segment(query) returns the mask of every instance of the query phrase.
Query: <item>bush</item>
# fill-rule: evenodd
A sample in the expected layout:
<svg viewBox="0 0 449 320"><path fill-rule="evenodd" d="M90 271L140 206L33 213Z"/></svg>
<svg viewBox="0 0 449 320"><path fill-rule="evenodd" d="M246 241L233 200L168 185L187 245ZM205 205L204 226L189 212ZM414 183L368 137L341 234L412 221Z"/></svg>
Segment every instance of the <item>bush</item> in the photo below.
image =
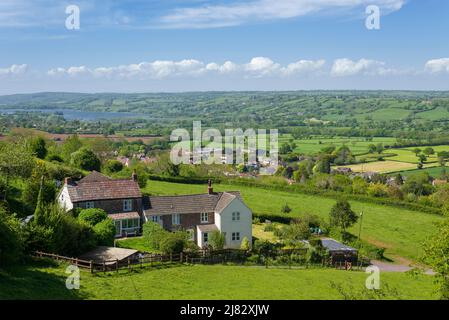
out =
<svg viewBox="0 0 449 320"><path fill-rule="evenodd" d="M289 213L293 210L287 205L289 204L285 204L281 209L281 212L284 213Z"/></svg>
<svg viewBox="0 0 449 320"><path fill-rule="evenodd" d="M248 251L249 250L250 250L251 245L247 237L244 237L242 240L240 249Z"/></svg>
<svg viewBox="0 0 449 320"><path fill-rule="evenodd" d="M209 244L212 248L214 250L221 250L224 248L225 242L225 236L219 231L215 231L211 233L209 237Z"/></svg>
<svg viewBox="0 0 449 320"><path fill-rule="evenodd" d="M115 173L120 171L123 169L123 165L120 161L116 160L109 160L105 165L105 170L110 173Z"/></svg>
<svg viewBox="0 0 449 320"><path fill-rule="evenodd" d="M97 225L99 223L108 218L108 216L104 210L99 208L91 208L89 209L85 209L81 210L78 216L78 219L87 223L93 226Z"/></svg>
<svg viewBox="0 0 449 320"><path fill-rule="evenodd" d="M367 192L368 195L374 197L386 197L388 194L388 188L386 185L379 183L375 183L373 184L372 184L368 187Z"/></svg>
<svg viewBox="0 0 449 320"><path fill-rule="evenodd" d="M34 209L36 205L38 196L40 189L40 181L31 180L26 183L22 193L22 201L29 206ZM51 181L44 181L43 186L43 202L46 204L53 202L56 196L56 188L55 184Z"/></svg>
<svg viewBox="0 0 449 320"><path fill-rule="evenodd" d="M187 241L186 242L187 237L185 233L186 232L166 232L166 233L162 238L159 244L159 247L162 252L166 254L170 254L170 253L174 254L181 253L183 250L185 246Z"/></svg>
<svg viewBox="0 0 449 320"><path fill-rule="evenodd" d="M101 165L100 159L98 158L92 150L84 148L81 149L71 154L70 161L71 165L72 165L80 169L91 171L96 170L96 171L100 171Z"/></svg>
<svg viewBox="0 0 449 320"><path fill-rule="evenodd" d="M108 218L107 218L96 224L93 228L94 233L96 238L97 245L109 246L113 246L115 237L116 232L115 225L112 219Z"/></svg>
<svg viewBox="0 0 449 320"><path fill-rule="evenodd" d="M146 222L143 226L143 235L145 239L148 243L151 248L155 250L160 250L160 244L162 240L168 232L163 229L158 223L152 222Z"/></svg>
<svg viewBox="0 0 449 320"><path fill-rule="evenodd" d="M14 216L10 215L5 212L3 208L0 208L0 266L12 265L20 261L22 256L24 247L23 240L21 234L20 221Z"/></svg>

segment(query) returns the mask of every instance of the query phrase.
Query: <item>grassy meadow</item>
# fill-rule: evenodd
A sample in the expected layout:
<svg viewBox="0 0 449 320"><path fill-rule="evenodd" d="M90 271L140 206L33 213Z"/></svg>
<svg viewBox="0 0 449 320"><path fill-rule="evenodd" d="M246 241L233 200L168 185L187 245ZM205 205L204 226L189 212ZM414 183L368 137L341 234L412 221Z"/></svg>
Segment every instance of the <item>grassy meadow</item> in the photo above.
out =
<svg viewBox="0 0 449 320"><path fill-rule="evenodd" d="M375 245L386 248L386 256L393 259L398 256L413 260L418 259L422 252L421 245L426 238L435 231L434 222L442 220L440 216L400 208L357 201L350 201L353 210L357 212L363 211L363 217L361 238ZM255 215L259 213L286 215L281 212L281 208L286 202L293 211L288 215L299 217L306 213L315 214L326 220L331 207L335 204L335 200L324 197L282 191L270 190L254 187L220 184L214 184L214 191L226 191L239 190L248 206L252 209ZM173 195L199 193L206 193L206 185L200 185L171 183L151 180L143 191L152 195ZM358 234L359 224L355 224L350 231L354 234Z"/></svg>
<svg viewBox="0 0 449 320"><path fill-rule="evenodd" d="M64 265L42 261L25 267L17 267L11 270L0 270L0 299L145 299L157 300L162 299L209 299L216 300L245 299L279 299L283 300L294 299L342 299L342 294L332 287L332 283L340 285L348 291L352 288L358 291L363 290L367 274L363 272L328 269L301 269L269 268L249 266L215 265L184 265L174 264L151 269L122 270L118 273L94 274L81 270L80 290L67 290L65 286L66 274ZM398 295L389 298L412 299L436 299L434 282L431 276L421 275L413 277L404 273L382 272L381 277L381 289L387 286L397 291Z"/></svg>

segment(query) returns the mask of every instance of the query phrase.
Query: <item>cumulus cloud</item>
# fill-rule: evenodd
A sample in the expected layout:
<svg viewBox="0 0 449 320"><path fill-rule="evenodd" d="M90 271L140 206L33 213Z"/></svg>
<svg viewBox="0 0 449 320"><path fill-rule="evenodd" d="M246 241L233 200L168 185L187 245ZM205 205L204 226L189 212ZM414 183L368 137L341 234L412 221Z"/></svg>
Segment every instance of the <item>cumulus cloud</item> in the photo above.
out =
<svg viewBox="0 0 449 320"><path fill-rule="evenodd" d="M426 62L425 67L426 71L430 72L431 73L445 73L443 72L449 73L449 58L441 58L439 59L433 59Z"/></svg>
<svg viewBox="0 0 449 320"><path fill-rule="evenodd" d="M400 72L395 69L386 67L385 62L373 60L366 59L362 59L355 61L345 58L335 60L331 69L331 75L340 77L345 76L352 76L361 74L364 75L381 75L396 74Z"/></svg>
<svg viewBox="0 0 449 320"><path fill-rule="evenodd" d="M66 68L55 68L48 71L47 74L54 77L63 76L73 77L84 76L90 76L100 78L125 78L148 79L159 79L171 77L195 77L207 74L224 75L241 75L247 77L282 76L289 76L298 75L320 70L325 64L325 60L300 60L284 67L280 64L266 57L256 57L244 64L238 64L231 61L227 61L221 64L215 62L205 63L201 61L193 59L186 59L178 61L164 60L158 60L151 62L140 62L142 63L107 67L89 68L85 66L77 66Z"/></svg>
<svg viewBox="0 0 449 320"><path fill-rule="evenodd" d="M167 28L206 28L234 26L254 21L260 21L286 19L321 13L331 13L337 10L340 12L353 10L360 7L374 4L379 6L384 14L401 9L406 0L252 0L250 1L233 1L228 4L214 5L209 1L205 4L175 9L170 13L164 16L160 19L163 26Z"/></svg>
<svg viewBox="0 0 449 320"><path fill-rule="evenodd" d="M24 64L17 65L19 64L14 64L9 67L5 68L0 68L0 76L16 76L21 75L26 73L28 69L28 65Z"/></svg>

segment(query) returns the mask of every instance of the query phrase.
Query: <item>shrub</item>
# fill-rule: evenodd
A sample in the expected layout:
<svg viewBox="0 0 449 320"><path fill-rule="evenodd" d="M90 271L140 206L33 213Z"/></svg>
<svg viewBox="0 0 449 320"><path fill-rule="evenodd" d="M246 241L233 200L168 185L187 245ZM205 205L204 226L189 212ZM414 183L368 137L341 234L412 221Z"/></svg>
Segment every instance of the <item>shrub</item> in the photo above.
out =
<svg viewBox="0 0 449 320"><path fill-rule="evenodd" d="M91 225L92 226L94 226L106 219L108 216L104 210L99 208L92 208L88 209L82 209L78 216L78 219L87 223Z"/></svg>
<svg viewBox="0 0 449 320"><path fill-rule="evenodd" d="M220 250L224 248L225 242L225 236L219 231L214 231L210 234L209 239L209 245L215 250Z"/></svg>
<svg viewBox="0 0 449 320"><path fill-rule="evenodd" d="M123 165L120 161L116 160L109 160L105 165L105 170L110 173L115 173L120 171L123 169Z"/></svg>
<svg viewBox="0 0 449 320"><path fill-rule="evenodd" d="M80 169L91 171L96 170L96 171L100 171L101 164L100 160L95 154L92 150L84 148L81 149L71 154L70 159L70 164Z"/></svg>
<svg viewBox="0 0 449 320"><path fill-rule="evenodd" d="M284 213L289 213L293 210L287 205L289 204L285 204L281 209L281 212Z"/></svg>
<svg viewBox="0 0 449 320"><path fill-rule="evenodd" d="M23 240L21 234L20 221L14 216L10 215L5 212L3 208L0 208L0 266L11 265L17 263L21 259L24 247Z"/></svg>
<svg viewBox="0 0 449 320"><path fill-rule="evenodd" d="M374 183L369 186L367 190L367 194L370 196L377 197L384 197L388 195L388 187L385 185L381 183Z"/></svg>
<svg viewBox="0 0 449 320"><path fill-rule="evenodd" d="M182 252L185 246L187 241L186 240L187 238L185 233L183 232L166 232L166 233L161 239L159 245L160 250L164 253L167 254L171 254L169 253L176 254Z"/></svg>
<svg viewBox="0 0 449 320"><path fill-rule="evenodd" d="M116 230L115 225L112 219L108 218L107 218L96 224L93 228L94 233L96 238L97 245L110 246L112 246L114 242Z"/></svg>
<svg viewBox="0 0 449 320"><path fill-rule="evenodd" d="M143 226L143 235L145 239L148 243L151 248L155 250L159 250L161 241L165 236L168 232L163 229L158 223L152 222L146 222Z"/></svg>
<svg viewBox="0 0 449 320"><path fill-rule="evenodd" d="M277 229L273 223L266 223L263 230L266 232L275 232Z"/></svg>
<svg viewBox="0 0 449 320"><path fill-rule="evenodd" d="M246 251L250 250L250 248L251 246L249 241L247 237L244 237L242 240L240 249L241 248L242 250L246 250Z"/></svg>

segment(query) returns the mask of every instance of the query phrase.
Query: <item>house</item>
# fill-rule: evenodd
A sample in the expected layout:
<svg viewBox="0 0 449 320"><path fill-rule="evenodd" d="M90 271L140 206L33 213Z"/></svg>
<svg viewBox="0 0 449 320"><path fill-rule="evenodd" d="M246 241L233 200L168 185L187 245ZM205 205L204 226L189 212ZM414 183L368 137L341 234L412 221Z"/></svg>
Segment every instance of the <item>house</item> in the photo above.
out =
<svg viewBox="0 0 449 320"><path fill-rule="evenodd" d="M116 228L116 236L120 237L140 233L142 224L148 221L159 223L164 229L172 231L179 230L185 230L190 233L191 238L200 248L208 244L210 234L215 231L220 231L225 237L225 248L239 248L243 239L248 238L250 245L252 241L252 212L244 203L239 192L214 192L210 180L208 184L207 193L190 195L164 196L143 196L137 183L137 176L134 172L131 179L112 179L94 171L89 175L76 182L66 178L64 185L58 196L58 201L63 208L68 211L74 208L100 208L106 211L109 217L114 220Z"/></svg>
<svg viewBox="0 0 449 320"><path fill-rule="evenodd" d="M109 217L113 219L116 227L116 236L125 236L131 234L136 234L140 231L141 227L143 209L142 204L142 195L137 180L137 176L134 172L131 179L112 179L94 171L91 174L76 182L67 177L62 189L58 195L58 202L66 211L76 208L86 209L91 208L100 208L106 211Z"/></svg>
<svg viewBox="0 0 449 320"><path fill-rule="evenodd" d="M153 196L149 197L148 208L144 210L145 220L155 222L161 224L166 230L175 230L180 229L187 230L191 236L191 240L195 241L199 247L203 247L208 244L210 234L215 231L219 231L225 236L225 248L239 248L244 237L246 237L252 243L252 212L244 203L239 192L214 192L210 180L208 186L208 192L204 194L185 195L175 196Z"/></svg>

